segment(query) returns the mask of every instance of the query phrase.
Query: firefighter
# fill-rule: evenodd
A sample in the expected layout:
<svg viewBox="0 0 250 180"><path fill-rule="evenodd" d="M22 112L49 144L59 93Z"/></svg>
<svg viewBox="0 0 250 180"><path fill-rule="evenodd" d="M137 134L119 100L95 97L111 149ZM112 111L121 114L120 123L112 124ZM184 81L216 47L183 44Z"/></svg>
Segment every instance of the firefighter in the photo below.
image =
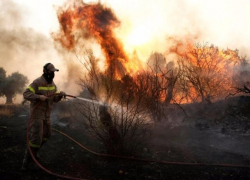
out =
<svg viewBox="0 0 250 180"><path fill-rule="evenodd" d="M32 152L37 160L37 152L41 147L48 139L51 136L52 130L50 118L51 109L52 109L53 102L59 102L62 98L66 96L66 95L63 91L59 92L56 86L53 81L55 71L60 71L55 68L53 64L48 63L43 66L43 75L32 82L28 87L23 94L24 99L31 102L30 107L30 112L32 112L37 103L41 104L34 110L30 128L30 141L28 142ZM22 170L26 170L33 167L31 165L32 161L34 163L27 148L25 154L23 161ZM56 94L54 93L58 93L58 95L49 97L49 95Z"/></svg>

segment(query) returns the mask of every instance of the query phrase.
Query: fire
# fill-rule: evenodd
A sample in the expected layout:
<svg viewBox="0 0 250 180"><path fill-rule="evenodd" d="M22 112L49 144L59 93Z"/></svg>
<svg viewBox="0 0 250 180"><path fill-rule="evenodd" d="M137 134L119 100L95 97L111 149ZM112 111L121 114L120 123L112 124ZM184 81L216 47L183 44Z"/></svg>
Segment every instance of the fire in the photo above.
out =
<svg viewBox="0 0 250 180"><path fill-rule="evenodd" d="M125 51L125 46L137 47L142 47L146 44L150 44L153 49L152 41L157 33L157 23L152 20L147 19L136 24L131 25L131 27L127 28L128 32L126 35L122 34L118 39L116 28L120 26L120 22L114 13L110 8L106 7L99 3L90 4L86 4L80 1L74 1L74 4L67 4L58 11L58 19L60 23L60 32L53 36L55 40L61 43L62 46L68 50L73 50L78 47L78 48L87 41L95 40L100 46L105 59L105 72L109 73L118 80L120 80L127 75L133 78L134 83L136 84L137 73L145 71L142 63L139 59L136 52L130 57ZM155 93L154 89L159 90L158 84L162 82L160 89L164 90L158 93L158 101L164 102L167 98L168 89L173 88L170 92L171 96L175 93L175 100L182 102L196 101L201 99L210 101L210 97L218 96L224 90L229 90L233 66L241 61L237 50L223 50L211 45L198 45L189 39L179 41L172 38L168 39L169 44L174 44L166 54L172 54L177 55L176 63L181 73L174 75L174 67L167 70L167 62L158 66L162 68L155 77L155 73L151 68L151 72L146 72L147 77L150 81L155 80L157 87L151 87L151 92L146 94ZM184 85L180 85L177 78L182 78L182 81L185 81ZM179 91L174 89L177 83L179 87ZM150 88L150 85L146 84L145 86ZM126 43L124 47L122 42ZM198 39L195 36L193 39Z"/></svg>
<svg viewBox="0 0 250 180"><path fill-rule="evenodd" d="M149 28L146 27L148 26L143 25L142 26L138 26L132 29L130 33L128 33L127 40L128 45L135 47L138 46L142 45L148 42L150 42L151 38L151 34Z"/></svg>
<svg viewBox="0 0 250 180"><path fill-rule="evenodd" d="M93 4L86 4L82 2L75 3L64 9L59 9L58 14L58 19L60 23L61 30L58 34L54 36L55 40L59 41L63 46L69 50L73 49L83 41L81 40L87 40L93 38L100 44L101 48L106 60L107 71L113 71L112 73L118 78L122 78L125 74L133 72L137 66L136 64L129 60L123 48L122 43L118 40L114 34L114 29L119 26L120 23L116 16L110 8L104 7L101 3Z"/></svg>
<svg viewBox="0 0 250 180"><path fill-rule="evenodd" d="M213 56L208 57L209 61L212 62L213 60L211 59L212 57L216 59L217 61L219 57L221 60L221 61L225 62L228 60L229 60L227 63L234 65L239 63L241 59L239 55L239 54L238 50L234 50L228 49L227 50L219 49L219 48L212 45L204 44L206 45L196 44L196 45L189 40L187 38L184 42L180 41L174 41L175 45L170 49L169 53L173 53L178 55L179 57L186 58L193 62L194 63L196 63L198 56L202 54L203 53L207 53L211 55L212 52L213 54ZM203 57L199 59L205 62L205 58ZM219 63L216 61L213 62L215 63Z"/></svg>
<svg viewBox="0 0 250 180"><path fill-rule="evenodd" d="M189 93L189 101L194 101L191 99L202 99L202 101L206 100L210 101L210 97L216 99L222 97L222 94L226 94L226 92L229 92L232 87L234 73L234 69L235 65L239 65L242 60L239 55L238 50L234 50L228 49L224 50L214 46L215 45L201 44L194 44L189 41L184 42L176 41L174 47L170 51L170 53L177 54L179 59L178 61L182 68L186 79L189 84L187 90Z"/></svg>

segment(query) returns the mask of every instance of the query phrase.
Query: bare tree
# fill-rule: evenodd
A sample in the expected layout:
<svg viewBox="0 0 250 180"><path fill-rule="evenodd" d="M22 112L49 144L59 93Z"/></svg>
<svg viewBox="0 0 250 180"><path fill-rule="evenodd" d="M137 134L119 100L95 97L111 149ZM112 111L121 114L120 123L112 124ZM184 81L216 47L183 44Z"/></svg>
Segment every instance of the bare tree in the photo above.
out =
<svg viewBox="0 0 250 180"><path fill-rule="evenodd" d="M138 150L146 141L145 137L149 136L151 119L149 117L149 113L143 104L143 97L145 93L140 95L140 91L133 78L128 75L123 76L120 80L116 78L116 64L110 64L108 69L105 71L100 71L96 64L97 61L91 52L89 52L84 61L86 69L86 76L79 81L79 85L84 89L87 89L91 95L91 99L90 102L79 102L75 107L81 115L77 117L83 117L82 121L89 131L105 145L108 153L115 154L133 154L139 151Z"/></svg>
<svg viewBox="0 0 250 180"><path fill-rule="evenodd" d="M161 121L162 118L164 113L163 107L163 103L165 99L166 95L167 87L167 80L163 75L163 69L165 65L166 61L162 54L158 53L155 53L150 56L146 70L141 70L138 74L134 76L134 82L136 83L138 91L137 96L143 95L143 105L148 109L149 109L152 119L156 121Z"/></svg>
<svg viewBox="0 0 250 180"><path fill-rule="evenodd" d="M169 105L172 100L173 101L175 84L180 76L180 72L178 67L176 67L173 61L167 63L165 58L163 54L159 53L153 53L148 60L147 66L147 70L141 71L138 75L134 77L136 83L142 94L146 94L144 101L147 108L151 111L151 115L153 119L160 122L162 118L166 118L164 109L165 105Z"/></svg>
<svg viewBox="0 0 250 180"><path fill-rule="evenodd" d="M182 74L179 65L177 66L179 67L175 67L175 63L172 61L168 63L166 68L168 73L165 74L165 77L168 81L167 92L167 96L165 100L165 104L168 105L169 105L172 100L173 100L176 93L174 95L174 89L176 88L176 84L179 80ZM176 103L176 100L175 101Z"/></svg>
<svg viewBox="0 0 250 180"><path fill-rule="evenodd" d="M183 73L181 84L182 88L188 93L187 98L192 101L197 100L206 101L211 103L212 98L216 99L221 98L227 94L232 86L232 77L233 67L235 63L238 63L239 58L237 50L233 51L228 49L229 50L220 50L212 45L202 44L196 44L195 47L189 45L188 49L183 56L179 58L179 62L181 66Z"/></svg>

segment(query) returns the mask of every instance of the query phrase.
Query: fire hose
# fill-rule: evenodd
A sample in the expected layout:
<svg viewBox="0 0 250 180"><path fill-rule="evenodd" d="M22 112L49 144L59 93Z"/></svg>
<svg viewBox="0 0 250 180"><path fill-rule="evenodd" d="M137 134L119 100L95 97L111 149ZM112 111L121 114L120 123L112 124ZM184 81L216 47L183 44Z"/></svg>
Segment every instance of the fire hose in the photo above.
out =
<svg viewBox="0 0 250 180"><path fill-rule="evenodd" d="M51 128L55 131L63 135L71 140L81 147L83 149L95 155L105 157L110 157L123 159L127 159L131 160L149 162L158 163L171 165L175 165L194 166L210 166L225 167L244 168L250 168L250 166L237 165L231 164L216 164L196 163L176 162L165 161L161 161L153 160L149 159L137 158L132 157L115 155L105 154L99 153L91 150L86 147L68 135L60 131L53 128ZM38 166L40 168L49 174L60 178L78 180L84 180L81 178L77 178L58 174L51 171L42 166L36 159L34 155L31 150L31 148L29 144L29 138L30 126L34 113L34 112L41 102L38 102L33 109L30 116L27 127L27 141L28 149L30 153L32 158L34 161ZM73 98L77 98L76 96L70 95L65 95L65 96ZM57 96L59 94L54 94L47 96L48 98L53 96Z"/></svg>

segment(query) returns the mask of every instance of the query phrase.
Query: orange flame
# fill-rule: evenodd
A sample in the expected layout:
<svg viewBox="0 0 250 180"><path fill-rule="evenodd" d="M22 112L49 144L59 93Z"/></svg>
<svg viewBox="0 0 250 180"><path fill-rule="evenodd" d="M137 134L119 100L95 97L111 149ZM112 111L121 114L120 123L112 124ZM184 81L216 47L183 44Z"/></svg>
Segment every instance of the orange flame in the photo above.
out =
<svg viewBox="0 0 250 180"><path fill-rule="evenodd" d="M92 38L94 37L101 46L101 47L106 59L107 71L113 71L115 77L121 77L135 69L135 63L129 62L128 58L126 54L120 41L116 38L114 34L113 29L119 26L119 21L115 15L110 8L104 7L101 3L93 4L85 4L82 2L78 3L71 6L65 9L60 9L58 12L58 19L60 23L61 29L60 33L53 37L62 44L62 46L70 50L74 49L76 45L80 42L81 38L86 39Z"/></svg>
<svg viewBox="0 0 250 180"><path fill-rule="evenodd" d="M120 25L120 23L113 11L99 3L91 4L86 4L80 1L74 1L74 4L67 5L58 10L58 18L60 25L60 32L54 36L55 40L61 43L62 46L68 50L71 50L75 48L85 40L93 38L99 43L106 59L106 66L107 64L106 72L112 73L111 75L118 79L122 79L127 74L133 76L142 69L142 65L139 60L135 52L133 60L130 60L125 52L122 44L115 36L114 29ZM222 50L212 45L196 46L188 39L185 41L179 41L172 38L168 39L175 44L170 50L169 53L175 54L184 59L188 63L195 67L200 67L194 69L203 69L200 72L201 77L214 78L214 74L218 72L225 71L233 67L232 65L241 61L237 50ZM193 87L190 86L188 90L190 93L189 97L191 100L196 98L197 90ZM160 94L160 101L164 101L166 98L166 92ZM176 95L177 99L183 99L181 93ZM227 78L229 79L232 74L225 76L219 78ZM223 82L219 85L229 86L230 85ZM207 55L206 57L201 54L203 53ZM208 92L207 95L211 95ZM196 39L197 37L192 38Z"/></svg>
<svg viewBox="0 0 250 180"><path fill-rule="evenodd" d="M210 96L220 98L220 94L227 92L232 88L232 82L233 84L232 78L234 73L234 69L235 65L239 64L242 60L239 55L238 49L234 50L228 49L224 50L214 46L215 45L201 44L194 44L187 40L184 42L172 40L176 44L170 49L170 53L177 54L184 66L192 66L192 72L197 73L192 75L196 76L190 78L197 78L200 84L203 84L204 88L208 88L203 92L207 95L204 96ZM186 90L190 93L190 101L192 101L191 99L197 99L199 90L192 88L194 87L190 87ZM216 89L215 84L221 88L217 88L216 92L212 89Z"/></svg>

